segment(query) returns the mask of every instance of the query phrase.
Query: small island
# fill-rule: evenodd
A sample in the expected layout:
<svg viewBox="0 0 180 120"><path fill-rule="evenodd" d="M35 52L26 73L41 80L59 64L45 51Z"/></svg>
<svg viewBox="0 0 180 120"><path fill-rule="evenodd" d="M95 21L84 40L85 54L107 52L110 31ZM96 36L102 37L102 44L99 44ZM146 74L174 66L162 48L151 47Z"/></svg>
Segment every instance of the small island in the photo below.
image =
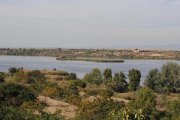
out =
<svg viewBox="0 0 180 120"><path fill-rule="evenodd" d="M124 63L124 60L117 59L113 59L101 58L69 58L63 57L59 57L55 59L58 60L64 60L77 61L84 61L95 62L108 63Z"/></svg>

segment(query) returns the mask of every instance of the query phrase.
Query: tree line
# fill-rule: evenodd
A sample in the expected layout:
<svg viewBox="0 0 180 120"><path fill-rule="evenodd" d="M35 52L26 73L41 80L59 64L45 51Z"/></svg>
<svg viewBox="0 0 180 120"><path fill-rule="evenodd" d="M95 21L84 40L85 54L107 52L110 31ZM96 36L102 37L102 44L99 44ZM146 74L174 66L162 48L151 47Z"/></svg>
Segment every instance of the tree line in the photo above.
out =
<svg viewBox="0 0 180 120"><path fill-rule="evenodd" d="M134 68L130 70L129 69L128 76L126 77L124 73L122 71L118 72L113 75L112 74L112 70L109 68L107 68L101 73L100 69L96 68L94 68L91 72L86 74L83 79L89 83L92 84L100 85L101 84L105 84L109 85L115 92L117 92L136 91L140 86L141 78L141 74L140 70ZM180 84L180 65L176 63L168 63L164 65L163 65L161 69L160 70L156 69L154 69L150 70L144 81L143 85L155 91L155 92L162 93L179 92ZM129 77L128 78L128 82L127 80L127 77Z"/></svg>

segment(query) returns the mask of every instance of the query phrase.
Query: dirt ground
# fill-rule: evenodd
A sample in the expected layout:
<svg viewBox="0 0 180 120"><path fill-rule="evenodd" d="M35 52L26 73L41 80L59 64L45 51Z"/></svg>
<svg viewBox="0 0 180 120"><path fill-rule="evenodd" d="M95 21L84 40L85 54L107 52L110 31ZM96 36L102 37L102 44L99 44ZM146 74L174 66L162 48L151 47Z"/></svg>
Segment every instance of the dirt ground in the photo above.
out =
<svg viewBox="0 0 180 120"><path fill-rule="evenodd" d="M67 119L74 118L76 115L76 111L77 107L74 105L61 101L52 99L48 97L43 96L39 96L38 99L39 101L44 103L47 104L47 107L45 107L44 111L52 114L57 113L55 112L60 111L60 114L66 118Z"/></svg>

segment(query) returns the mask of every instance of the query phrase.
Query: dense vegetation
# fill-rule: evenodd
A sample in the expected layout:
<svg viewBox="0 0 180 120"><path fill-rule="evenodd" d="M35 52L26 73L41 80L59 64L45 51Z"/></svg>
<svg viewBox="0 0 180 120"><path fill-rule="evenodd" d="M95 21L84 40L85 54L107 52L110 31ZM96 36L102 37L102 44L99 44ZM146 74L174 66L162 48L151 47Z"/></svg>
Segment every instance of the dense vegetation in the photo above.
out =
<svg viewBox="0 0 180 120"><path fill-rule="evenodd" d="M145 80L145 85L150 88L156 92L161 93L178 92L180 88L180 65L172 63L168 63L168 64L162 66L161 71L158 71L158 69L154 69L150 71Z"/></svg>
<svg viewBox="0 0 180 120"><path fill-rule="evenodd" d="M126 77L122 70L112 75L112 70L108 68L103 71L103 72L97 68L95 68L90 72L85 75L83 79L78 79L75 73L69 73L62 71L58 71L54 69L54 71L25 70L22 68L10 68L8 73L0 72L0 119L3 120L57 120L65 119L80 120L179 120L180 118L180 65L175 63L166 63L160 70L156 69L150 70L146 78L143 87L141 84L141 72L136 69L131 69Z"/></svg>

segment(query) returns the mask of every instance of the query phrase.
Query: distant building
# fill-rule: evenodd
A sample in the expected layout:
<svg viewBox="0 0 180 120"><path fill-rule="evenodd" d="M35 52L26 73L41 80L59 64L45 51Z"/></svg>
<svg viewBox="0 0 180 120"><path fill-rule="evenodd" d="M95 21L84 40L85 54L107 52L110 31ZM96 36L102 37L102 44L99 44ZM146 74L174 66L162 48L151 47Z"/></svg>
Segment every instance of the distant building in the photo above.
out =
<svg viewBox="0 0 180 120"><path fill-rule="evenodd" d="M140 51L140 50L136 48L136 49L131 50L135 53L139 53Z"/></svg>

